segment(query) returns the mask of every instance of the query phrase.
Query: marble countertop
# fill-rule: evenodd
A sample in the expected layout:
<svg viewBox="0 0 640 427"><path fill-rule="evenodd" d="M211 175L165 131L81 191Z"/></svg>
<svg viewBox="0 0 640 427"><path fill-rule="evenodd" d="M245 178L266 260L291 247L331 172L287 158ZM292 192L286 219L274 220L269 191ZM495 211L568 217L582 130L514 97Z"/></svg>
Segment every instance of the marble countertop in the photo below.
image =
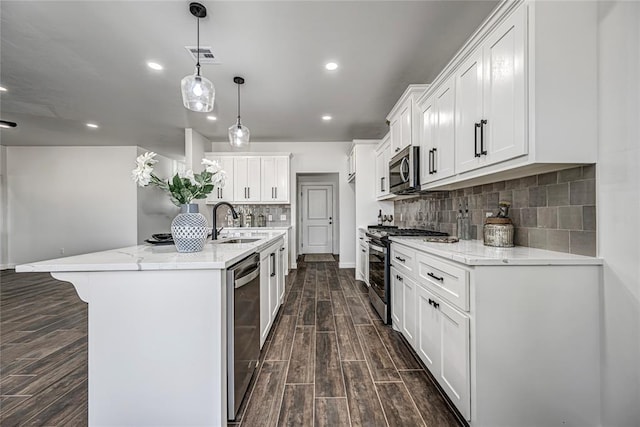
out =
<svg viewBox="0 0 640 427"><path fill-rule="evenodd" d="M291 229L291 226L272 226L274 227L268 226L270 227L224 227L221 231L222 235L226 231L264 231L283 230L287 230Z"/></svg>
<svg viewBox="0 0 640 427"><path fill-rule="evenodd" d="M74 256L30 263L16 266L16 272L64 272L117 271L156 270L189 270L212 269L224 269L230 266L255 252L259 252L275 242L284 235L285 231L270 230L270 233L254 233L254 237L261 237L257 241L249 243L228 243L222 244L209 241L205 244L203 251L194 253L178 253L174 245L140 245ZM225 240L221 238L218 242Z"/></svg>
<svg viewBox="0 0 640 427"><path fill-rule="evenodd" d="M399 237L391 237L391 242L397 242L415 249L468 265L599 265L603 263L602 259L595 257L584 256L552 251L520 246L509 248L499 248L486 246L479 240L460 241L456 243L443 243L425 242L423 237Z"/></svg>

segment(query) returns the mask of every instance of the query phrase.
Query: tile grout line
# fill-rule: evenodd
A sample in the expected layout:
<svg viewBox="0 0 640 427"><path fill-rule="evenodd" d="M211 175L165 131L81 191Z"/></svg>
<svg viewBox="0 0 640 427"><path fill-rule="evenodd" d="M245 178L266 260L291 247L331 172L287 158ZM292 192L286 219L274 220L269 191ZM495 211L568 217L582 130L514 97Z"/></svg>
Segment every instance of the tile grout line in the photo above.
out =
<svg viewBox="0 0 640 427"><path fill-rule="evenodd" d="M347 414L349 421L349 426L351 427L352 423L350 411L348 401L348 396L346 388L346 383L344 375L343 363L337 334L337 324L335 320L335 316L333 312L333 298L329 289L329 295L331 303L330 308L331 306L332 319L334 326L334 333L336 340L336 346L338 353L338 359L340 367L341 375L343 386L345 392L345 396L347 407ZM327 275L327 282L328 280L328 273Z"/></svg>
<svg viewBox="0 0 640 427"><path fill-rule="evenodd" d="M284 403L284 396L287 386L286 382L292 354L293 350L293 345L295 342L295 337L299 319L299 313L295 317L294 331L293 342L289 354L289 358L286 362L286 368L283 374L283 385L282 394L280 400L280 405L278 405L278 412L275 421L276 426L279 422L279 419L282 412L282 407ZM306 278L307 270L305 270L305 277L303 283L303 292L304 290L304 283L306 282Z"/></svg>

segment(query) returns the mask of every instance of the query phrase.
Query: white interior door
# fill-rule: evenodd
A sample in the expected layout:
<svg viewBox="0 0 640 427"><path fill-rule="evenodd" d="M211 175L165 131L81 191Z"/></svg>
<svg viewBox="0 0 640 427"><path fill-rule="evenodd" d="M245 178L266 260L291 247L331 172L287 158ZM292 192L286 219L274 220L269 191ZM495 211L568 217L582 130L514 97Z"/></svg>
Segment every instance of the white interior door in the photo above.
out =
<svg viewBox="0 0 640 427"><path fill-rule="evenodd" d="M302 229L303 233L302 246L302 253L333 253L333 185L302 185Z"/></svg>

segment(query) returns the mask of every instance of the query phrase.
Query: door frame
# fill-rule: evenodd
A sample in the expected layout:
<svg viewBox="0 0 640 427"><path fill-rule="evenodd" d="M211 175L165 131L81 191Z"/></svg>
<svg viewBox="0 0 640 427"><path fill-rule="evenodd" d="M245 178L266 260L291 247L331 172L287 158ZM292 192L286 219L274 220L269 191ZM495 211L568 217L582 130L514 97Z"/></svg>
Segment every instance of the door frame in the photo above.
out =
<svg viewBox="0 0 640 427"><path fill-rule="evenodd" d="M333 220L332 235L332 254L337 254L338 249L336 243L337 222L335 214L337 210L336 189L336 183L328 181L308 182L301 182L297 181L296 198L297 203L296 216L297 216L296 223L296 228L298 229L297 248L297 255L304 255L302 246L303 238L303 229L302 224L303 218L302 214L303 208L303 202L302 187L306 185L323 185L332 187L332 216Z"/></svg>

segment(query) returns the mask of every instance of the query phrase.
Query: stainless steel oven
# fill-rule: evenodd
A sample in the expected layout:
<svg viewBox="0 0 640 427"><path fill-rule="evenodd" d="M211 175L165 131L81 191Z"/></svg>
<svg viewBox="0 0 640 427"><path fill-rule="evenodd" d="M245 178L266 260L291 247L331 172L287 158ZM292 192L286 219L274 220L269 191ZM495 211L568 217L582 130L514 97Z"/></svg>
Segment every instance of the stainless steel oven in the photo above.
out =
<svg viewBox="0 0 640 427"><path fill-rule="evenodd" d="M419 147L409 146L402 150L391 159L389 163L389 190L395 194L403 194L412 193L420 190L419 165Z"/></svg>
<svg viewBox="0 0 640 427"><path fill-rule="evenodd" d="M389 309L389 287L385 285L388 283L388 270L387 266L388 262L388 245L378 239L370 238L368 246L369 246L369 290L370 301L384 322L389 323L390 316Z"/></svg>

